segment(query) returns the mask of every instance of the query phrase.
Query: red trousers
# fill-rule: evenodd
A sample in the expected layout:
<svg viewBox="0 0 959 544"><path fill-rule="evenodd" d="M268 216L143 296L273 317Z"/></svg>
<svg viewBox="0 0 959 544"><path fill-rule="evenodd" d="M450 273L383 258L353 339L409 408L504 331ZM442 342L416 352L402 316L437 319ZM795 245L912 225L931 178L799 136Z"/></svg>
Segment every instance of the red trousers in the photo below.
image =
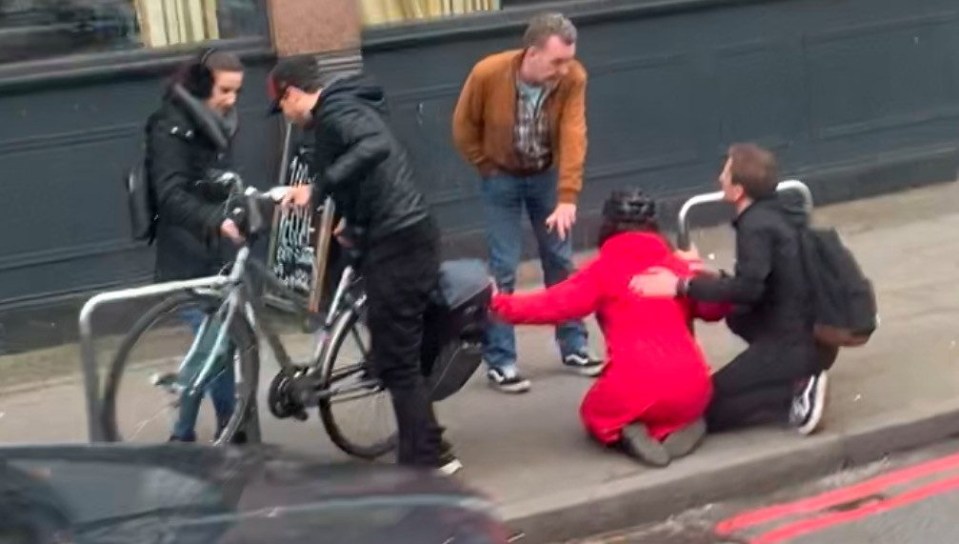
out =
<svg viewBox="0 0 959 544"><path fill-rule="evenodd" d="M652 437L661 441L669 435L703 417L712 395L712 385L707 371L695 376L639 376L623 368L621 372L614 366L606 370L584 397L580 410L581 419L589 433L603 444L613 444L620 440L623 428L635 422L645 423Z"/></svg>

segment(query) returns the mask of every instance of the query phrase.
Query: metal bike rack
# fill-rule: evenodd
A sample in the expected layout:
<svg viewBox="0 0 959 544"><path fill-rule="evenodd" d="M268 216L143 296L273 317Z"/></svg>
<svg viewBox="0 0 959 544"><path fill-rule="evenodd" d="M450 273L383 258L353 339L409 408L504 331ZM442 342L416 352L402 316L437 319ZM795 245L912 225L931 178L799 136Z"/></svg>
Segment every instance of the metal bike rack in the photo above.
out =
<svg viewBox="0 0 959 544"><path fill-rule="evenodd" d="M79 329L81 356L85 393L89 441L94 442L104 442L106 434L100 423L99 415L101 410L99 375L94 344L93 317L96 310L105 305L150 297L155 297L192 289L216 289L226 285L229 278L223 275L217 275L198 279L170 282L101 293L94 296L85 303L80 312L79 319ZM255 415L250 419L257 421Z"/></svg>
<svg viewBox="0 0 959 544"><path fill-rule="evenodd" d="M723 198L723 191L717 191L694 196L687 200L682 206L678 214L678 246L682 249L689 249L690 245L689 230L689 214L693 208L704 204L721 202ZM780 182L777 186L777 192L796 191L801 195L806 213L810 214L813 210L814 202L812 192L804 183L798 180L793 179Z"/></svg>

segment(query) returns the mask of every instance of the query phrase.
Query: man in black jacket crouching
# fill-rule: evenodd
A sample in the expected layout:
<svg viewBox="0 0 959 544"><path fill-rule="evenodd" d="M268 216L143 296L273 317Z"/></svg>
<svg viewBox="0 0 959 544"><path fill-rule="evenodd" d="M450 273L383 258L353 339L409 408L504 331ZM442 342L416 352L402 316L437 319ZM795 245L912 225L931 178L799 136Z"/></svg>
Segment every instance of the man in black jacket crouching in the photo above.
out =
<svg viewBox="0 0 959 544"><path fill-rule="evenodd" d="M811 286L805 274L801 257L799 233L809 219L805 214L788 206L777 195L778 174L776 160L772 153L753 144L731 145L719 182L725 200L735 208L736 262L734 275L702 274L690 280L679 280L669 271L659 271L637 277L631 284L639 294L647 296L685 296L694 300L733 303L735 310L726 318L729 328L748 343L750 347L713 375L714 397L706 414L710 431L720 431L768 420L788 422L804 435L814 432L821 422L826 396L827 370L837 354L819 345L813 335L814 314L811 302Z"/></svg>

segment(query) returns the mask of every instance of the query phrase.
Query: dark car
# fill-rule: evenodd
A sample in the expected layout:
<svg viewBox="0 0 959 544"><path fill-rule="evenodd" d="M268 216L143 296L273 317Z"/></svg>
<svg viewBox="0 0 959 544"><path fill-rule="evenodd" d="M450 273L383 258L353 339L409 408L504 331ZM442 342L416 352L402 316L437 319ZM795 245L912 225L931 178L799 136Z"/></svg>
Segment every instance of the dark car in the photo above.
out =
<svg viewBox="0 0 959 544"><path fill-rule="evenodd" d="M0 449L0 543L132 543L206 544L211 543L297 543L318 542L360 544L502 544L508 541L508 532L493 513L493 504L452 479L386 465L360 464L321 464L268 446L237 449L181 445L138 447L120 445L80 446L20 447Z"/></svg>

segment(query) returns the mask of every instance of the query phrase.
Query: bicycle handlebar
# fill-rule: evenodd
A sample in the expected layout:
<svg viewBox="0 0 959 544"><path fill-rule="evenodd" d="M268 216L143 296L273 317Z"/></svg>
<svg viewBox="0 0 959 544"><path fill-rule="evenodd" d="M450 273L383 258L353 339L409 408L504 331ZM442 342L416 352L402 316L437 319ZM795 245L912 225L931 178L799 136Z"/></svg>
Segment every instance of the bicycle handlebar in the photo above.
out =
<svg viewBox="0 0 959 544"><path fill-rule="evenodd" d="M246 187L238 173L232 172L223 172L214 182L231 187L231 195L227 202L226 218L232 219L247 238L253 237L271 223L264 219L261 207L264 203L275 204L281 200L291 188L284 186L276 186L265 192L261 191L254 187Z"/></svg>

